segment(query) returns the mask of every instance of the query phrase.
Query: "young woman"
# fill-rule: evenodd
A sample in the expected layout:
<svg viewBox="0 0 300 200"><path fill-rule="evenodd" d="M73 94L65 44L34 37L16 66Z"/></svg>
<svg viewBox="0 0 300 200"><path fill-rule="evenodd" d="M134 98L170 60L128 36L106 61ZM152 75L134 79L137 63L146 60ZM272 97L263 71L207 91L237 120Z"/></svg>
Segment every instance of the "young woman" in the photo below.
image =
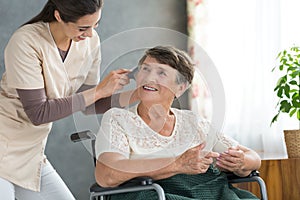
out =
<svg viewBox="0 0 300 200"><path fill-rule="evenodd" d="M5 49L5 66L6 70L1 81L0 106L0 199L11 200L36 200L45 199L69 200L74 198L64 183L44 156L44 151L48 135L53 121L63 118L77 111L87 111L89 106L96 102L99 112L104 111L111 107L111 96L115 91L123 88L129 81L127 76L128 70L121 69L113 71L99 83L101 57L100 52L100 40L94 28L98 26L101 15L102 0L49 0L38 15L20 27L12 36Z"/></svg>
<svg viewBox="0 0 300 200"><path fill-rule="evenodd" d="M258 199L246 191L242 191L229 187L226 175L221 171L230 171L240 176L247 176L251 171L260 167L260 158L254 151L241 145L237 145L236 141L225 136L212 134L209 123L188 110L181 110L171 107L173 100L181 95L192 81L194 69L191 60L184 52L172 47L159 46L148 50L139 62L139 69L135 78L137 85L137 95L140 100L139 105L126 109L113 108L106 112L102 118L101 127L96 140L96 152L98 160L95 173L98 184L104 187L113 187L133 178L141 176L150 176L165 189L166 199L198 200L217 199L227 200L246 199ZM150 200L158 199L154 191L144 191L117 195L112 195L110 199L140 199ZM213 144L206 150L205 145ZM214 158L216 168L212 166Z"/></svg>

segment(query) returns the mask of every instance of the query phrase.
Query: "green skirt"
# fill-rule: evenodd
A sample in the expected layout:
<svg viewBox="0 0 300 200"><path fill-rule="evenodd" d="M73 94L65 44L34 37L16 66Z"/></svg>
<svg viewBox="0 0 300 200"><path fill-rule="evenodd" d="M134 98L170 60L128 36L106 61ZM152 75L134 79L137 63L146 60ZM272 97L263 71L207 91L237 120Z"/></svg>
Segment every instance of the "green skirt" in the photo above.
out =
<svg viewBox="0 0 300 200"><path fill-rule="evenodd" d="M164 188L166 199L169 200L222 200L259 199L248 191L239 189L234 187L228 183L227 177L225 173L221 172L217 169L209 168L206 174L190 175L180 174L166 179L155 181ZM158 196L154 190L148 190L144 191L119 194L115 195L111 195L108 199L113 200L157 200Z"/></svg>

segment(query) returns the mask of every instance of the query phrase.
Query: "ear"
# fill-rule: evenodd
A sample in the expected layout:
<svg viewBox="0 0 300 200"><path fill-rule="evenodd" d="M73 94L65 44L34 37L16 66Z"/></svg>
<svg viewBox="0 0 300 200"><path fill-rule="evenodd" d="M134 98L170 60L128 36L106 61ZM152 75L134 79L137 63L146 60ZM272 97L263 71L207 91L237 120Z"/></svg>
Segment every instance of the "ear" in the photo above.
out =
<svg viewBox="0 0 300 200"><path fill-rule="evenodd" d="M178 85L177 92L175 94L176 98L178 98L185 92L188 87L189 83L188 85L188 82L184 82L186 83L182 83Z"/></svg>
<svg viewBox="0 0 300 200"><path fill-rule="evenodd" d="M56 10L54 11L54 15L55 19L59 22L62 22L62 19L61 18L58 10Z"/></svg>

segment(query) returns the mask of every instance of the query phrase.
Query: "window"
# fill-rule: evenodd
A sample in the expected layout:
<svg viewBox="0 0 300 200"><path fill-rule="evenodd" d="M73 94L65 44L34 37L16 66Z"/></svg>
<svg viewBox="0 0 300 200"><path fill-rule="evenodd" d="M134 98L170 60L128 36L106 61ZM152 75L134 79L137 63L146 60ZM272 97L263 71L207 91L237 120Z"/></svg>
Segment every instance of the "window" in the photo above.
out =
<svg viewBox="0 0 300 200"><path fill-rule="evenodd" d="M200 1L194 0L188 0L189 26L189 34L205 51L214 63L215 67L221 78L224 89L225 97L225 117L222 132L238 140L240 143L259 151L281 155L286 155L286 151L283 139L283 129L299 129L299 123L297 120L293 121L287 116L282 115L277 123L270 126L271 119L276 113L275 107L277 99L273 91L278 77L271 71L275 62L275 58L280 50L287 48L294 44L300 44L300 28L297 15L300 5L300 1L294 0L226 0L227 1L213 0ZM206 116L217 115L218 111L210 108L213 96L208 95L211 88L208 87L208 92L193 99L192 109L195 110L195 101L199 108L199 102L206 107ZM194 58L197 62L197 53L198 52L194 52ZM191 43L189 49L195 49ZM199 68L201 72L201 64Z"/></svg>

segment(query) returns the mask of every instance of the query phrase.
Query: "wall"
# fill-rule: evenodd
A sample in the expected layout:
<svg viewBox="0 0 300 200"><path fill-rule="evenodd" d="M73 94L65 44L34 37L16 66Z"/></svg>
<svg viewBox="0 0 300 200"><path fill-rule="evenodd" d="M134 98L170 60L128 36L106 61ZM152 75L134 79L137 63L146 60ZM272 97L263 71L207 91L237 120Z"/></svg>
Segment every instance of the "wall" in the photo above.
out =
<svg viewBox="0 0 300 200"><path fill-rule="evenodd" d="M102 47L107 54L102 55L104 60L111 55L117 55L117 59L113 59L114 68L123 67L124 63L133 65L142 52L142 48L133 47L133 53L124 51L119 55L119 49L139 42L144 41L145 37L152 37L152 41L156 40L158 44L166 40L174 41L179 48L186 49L186 41L183 40L179 41L177 37L181 33L186 34L186 5L185 0L128 0L124 1L116 0L106 0L102 14L102 18L99 27L96 29L100 36L104 47ZM94 181L93 169L94 168L90 154L86 147L89 143L80 144L82 143L74 144L70 142L69 137L72 132L86 128L97 129L98 125L92 127L92 122L98 123L98 118L81 117L80 113L55 122L47 143L46 154L48 158L69 187L77 199L88 199L88 188ZM46 1L44 0L0 0L0 76L4 70L3 51L12 33L23 23L39 12ZM116 46L112 39L116 34L123 37L121 46ZM181 105L187 106L186 94L182 99ZM157 29L153 28L149 29L140 29L144 27L159 27L164 29ZM104 67L102 71L105 75L105 69L113 69ZM139 37L131 37L131 33L135 34ZM143 31L137 34L135 29ZM168 36L168 32L176 34ZM144 33L149 33L149 35L140 35ZM147 43L148 47L153 43ZM158 30L164 34L157 33Z"/></svg>

